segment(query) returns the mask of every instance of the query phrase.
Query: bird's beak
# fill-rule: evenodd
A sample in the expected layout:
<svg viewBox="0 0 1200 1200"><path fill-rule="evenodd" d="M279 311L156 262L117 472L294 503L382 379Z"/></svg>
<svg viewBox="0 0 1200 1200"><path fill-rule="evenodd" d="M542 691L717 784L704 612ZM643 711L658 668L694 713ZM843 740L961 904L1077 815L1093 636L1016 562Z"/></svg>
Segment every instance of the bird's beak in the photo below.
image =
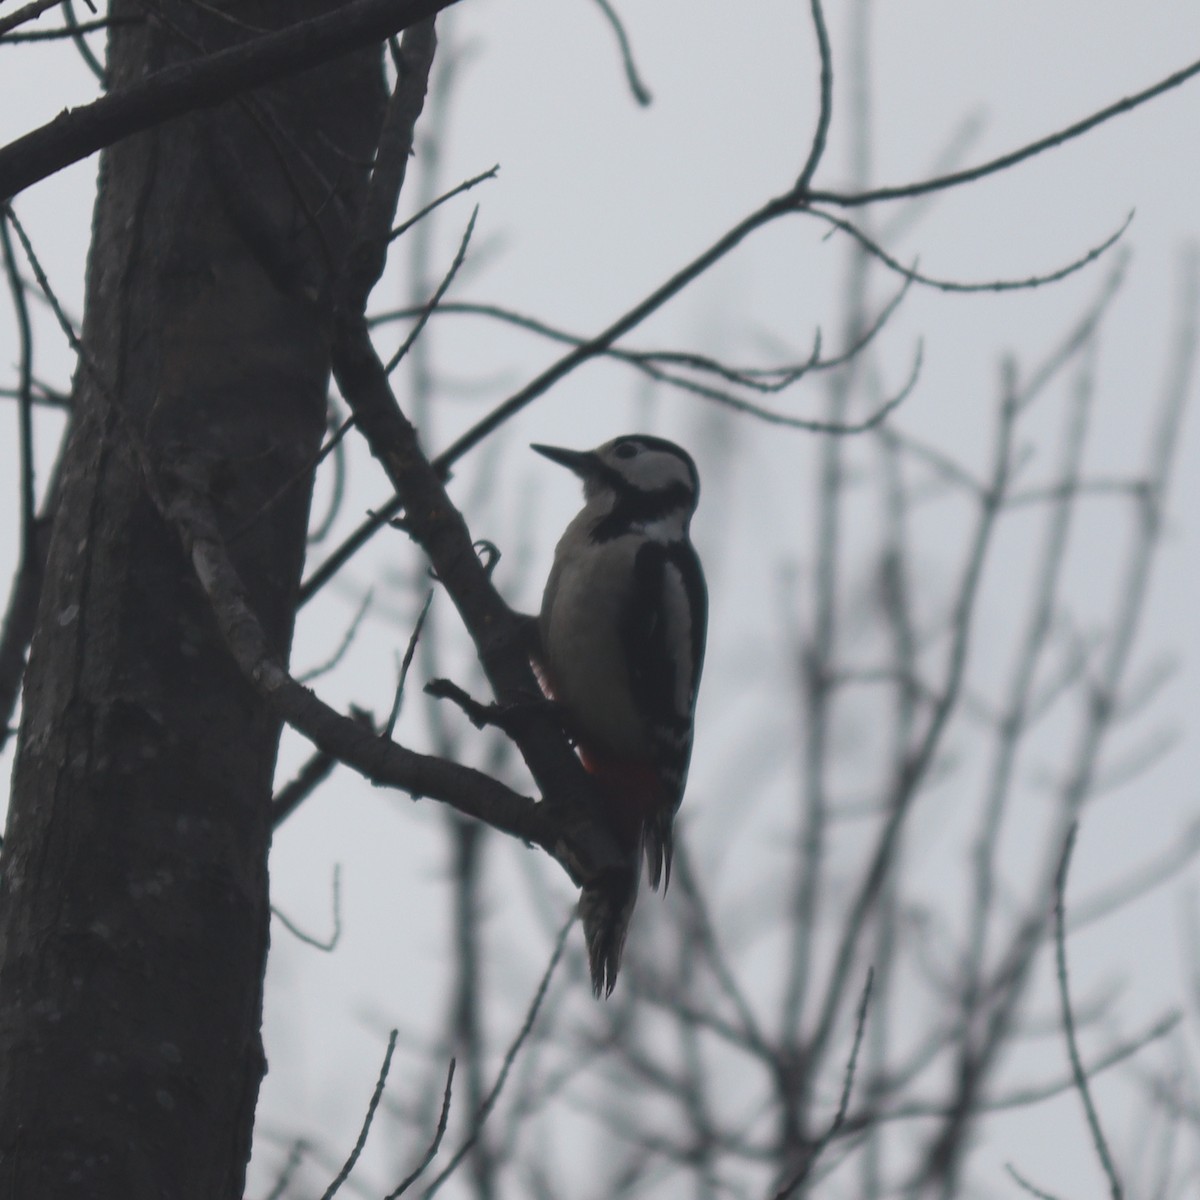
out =
<svg viewBox="0 0 1200 1200"><path fill-rule="evenodd" d="M569 469L580 477L584 477L591 472L595 464L595 454L590 451L579 451L540 444L532 444L531 448L536 452L552 461Z"/></svg>

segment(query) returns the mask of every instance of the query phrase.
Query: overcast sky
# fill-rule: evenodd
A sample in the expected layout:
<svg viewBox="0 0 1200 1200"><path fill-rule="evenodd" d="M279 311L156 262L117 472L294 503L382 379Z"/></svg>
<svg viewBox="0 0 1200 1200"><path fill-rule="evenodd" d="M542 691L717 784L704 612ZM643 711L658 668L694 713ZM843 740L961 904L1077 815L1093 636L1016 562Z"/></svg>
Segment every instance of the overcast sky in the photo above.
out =
<svg viewBox="0 0 1200 1200"><path fill-rule="evenodd" d="M592 0L465 0L442 20L442 41L461 57L439 172L444 187L499 163L499 176L443 210L430 256L433 281L450 262L474 201L481 206L471 254L451 298L495 301L585 335L597 331L796 176L810 143L818 95L818 64L807 4L752 0L733 8L700 0L646 0L621 6L638 68L654 100L643 108L631 97L612 32ZM714 582L711 645L688 813L699 856L722 857L734 881L754 875L775 822L768 816L743 841L736 755L748 734L730 735L724 706L783 680L770 649L786 637L780 572L809 569L812 435L754 424L715 425L705 401L650 394L628 371L599 364L580 371L510 425L497 471L520 485L476 504L471 484L486 453L464 462L455 489L477 536L517 540L499 577L516 602L533 608L558 532L578 504L574 482L523 448L532 440L586 447L641 425L693 445L706 486L695 532ZM345 936L335 956L320 956L275 925L268 995L268 1058L259 1129L352 1143L391 1023L416 1033L435 1026L445 956L444 841L438 812L378 794L342 772L278 836L272 865L275 902L306 929L328 930L330 872L341 863ZM1106 238L1134 213L1122 243L1133 255L1099 349L1090 464L1099 477L1136 469L1144 461L1153 406L1163 391L1184 246L1200 237L1200 80L1007 174L945 194L896 234L897 207L877 206L866 218L897 257L931 275L965 281L1026 277L1059 268ZM1004 4L890 0L874 5L870 53L873 181L892 185L926 177L956 142L961 166L990 159L1139 89L1200 57L1200 6L1157 0L1007 0ZM1179 742L1143 782L1095 805L1084 821L1073 877L1081 895L1162 851L1198 815L1200 662L1200 483L1200 419L1192 412L1179 439L1167 527L1137 661L1146 666L1173 655L1180 665L1127 748L1169 729ZM999 363L1006 352L1036 363L1100 289L1113 257L1038 293L958 296L914 288L880 344L876 364L884 391L899 389L921 344L923 373L895 422L978 470L987 462ZM759 234L633 338L634 346L687 348L765 364L805 357L819 328L828 349L838 346L844 242L816 221L790 218ZM1080 988L1119 977L1126 1032L1185 1000L1181 908L1200 878L1195 868L1076 944ZM465 316L435 318L429 344L440 396L424 435L434 450L553 358L553 346ZM95 161L38 185L15 202L61 295L79 311ZM95 95L93 82L68 47L0 47L0 131L6 140ZM1012 1194L1001 1168L1010 1159L1048 1189L1090 1196L1094 1167L1081 1126L1069 1130L1070 1153L1034 1118L976 1156L974 1177L992 1194ZM406 641L414 589L383 586L346 669L320 686L329 699L386 710L394 655ZM297 666L319 663L335 646L364 591L393 565L412 569L394 533L300 619ZM1097 619L1129 524L1108 509L1086 515L1069 573L1084 623ZM814 186L837 191L850 183L846 42L852 6L829 4L836 77L830 147ZM494 944L513 958L496 972L506 1014L518 1014L544 963L544 943L506 929ZM938 818L915 827L928 840L930 902L962 880L963 858ZM388 497L383 479L364 458L357 466L343 526ZM526 887L508 852L488 876L489 930L507 919L506 889ZM39 372L65 388L71 366L48 321L39 315ZM824 393L815 386L779 402L794 415L820 416ZM7 308L0 319L0 366L11 375L18 346ZM377 308L404 302L409 284L398 270L376 292ZM556 867L541 858L532 865L567 912L568 890ZM58 423L50 415L38 427L43 482ZM15 490L0 548L13 565L18 521ZM264 1192L278 1153L265 1145L253 1186ZM12 432L0 443L5 478L15 479ZM922 550L934 585L941 569L935 539ZM1003 626L1003 579L986 608ZM450 606L442 606L442 642L455 645ZM1020 535L1001 548L1002 561L1020 562ZM1130 1101L1113 1096L1119 1135ZM409 737L422 736L420 713L407 713ZM873 295L882 300L895 286L882 273ZM462 644L447 662L465 673Z"/></svg>

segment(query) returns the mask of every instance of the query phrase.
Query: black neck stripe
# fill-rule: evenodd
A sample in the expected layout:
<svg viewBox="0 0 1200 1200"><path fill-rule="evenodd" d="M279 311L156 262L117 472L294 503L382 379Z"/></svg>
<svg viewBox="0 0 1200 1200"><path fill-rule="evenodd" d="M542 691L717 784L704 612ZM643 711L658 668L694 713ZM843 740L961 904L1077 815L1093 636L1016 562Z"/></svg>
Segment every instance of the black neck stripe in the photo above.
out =
<svg viewBox="0 0 1200 1200"><path fill-rule="evenodd" d="M611 540L628 532L633 526L651 522L679 509L685 510L691 503L692 494L685 483L676 482L650 493L633 487L620 478L613 489L617 498L613 508L592 526L591 537L594 542Z"/></svg>

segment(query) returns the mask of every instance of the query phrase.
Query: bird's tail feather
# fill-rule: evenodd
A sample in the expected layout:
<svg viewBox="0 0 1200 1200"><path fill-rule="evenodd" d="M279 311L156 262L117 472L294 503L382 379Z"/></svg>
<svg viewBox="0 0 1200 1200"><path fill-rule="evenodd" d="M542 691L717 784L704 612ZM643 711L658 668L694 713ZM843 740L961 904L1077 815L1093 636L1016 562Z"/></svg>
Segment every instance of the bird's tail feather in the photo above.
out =
<svg viewBox="0 0 1200 1200"><path fill-rule="evenodd" d="M663 885L664 895L669 885L673 852L673 827L674 811L670 809L662 809L646 821L643 831L643 838L648 875L651 888L657 891L661 881Z"/></svg>
<svg viewBox="0 0 1200 1200"><path fill-rule="evenodd" d="M614 989L631 917L636 903L641 863L635 858L629 869L611 870L582 889L579 902L579 910L583 925L593 989L597 998L610 996Z"/></svg>

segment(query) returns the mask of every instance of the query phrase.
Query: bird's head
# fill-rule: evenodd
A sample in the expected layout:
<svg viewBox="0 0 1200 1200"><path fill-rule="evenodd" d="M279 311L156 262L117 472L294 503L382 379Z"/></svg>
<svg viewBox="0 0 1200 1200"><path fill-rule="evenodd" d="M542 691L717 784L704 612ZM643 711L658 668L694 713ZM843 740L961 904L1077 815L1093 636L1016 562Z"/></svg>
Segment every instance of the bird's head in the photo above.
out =
<svg viewBox="0 0 1200 1200"><path fill-rule="evenodd" d="M535 451L574 472L582 481L588 506L622 520L631 526L649 527L666 523L682 535L698 502L699 480L695 463L687 452L668 440L644 434L632 434L616 438L591 451L579 451L537 444L531 446Z"/></svg>

